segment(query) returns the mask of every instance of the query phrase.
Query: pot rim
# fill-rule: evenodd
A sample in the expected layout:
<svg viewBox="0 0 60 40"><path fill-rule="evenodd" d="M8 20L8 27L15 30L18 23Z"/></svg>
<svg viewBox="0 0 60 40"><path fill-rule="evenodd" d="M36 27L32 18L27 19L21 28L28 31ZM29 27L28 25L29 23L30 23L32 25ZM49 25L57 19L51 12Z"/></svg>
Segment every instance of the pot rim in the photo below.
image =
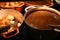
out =
<svg viewBox="0 0 60 40"><path fill-rule="evenodd" d="M50 4L44 4L47 6L52 7L54 4L52 0L49 0ZM28 2L30 1L28 1L26 2L25 0L25 5L27 5L27 7L30 6L34 5ZM33 2L34 2L34 1L33 0ZM41 3L41 5L42 5L42 4Z"/></svg>
<svg viewBox="0 0 60 40"><path fill-rule="evenodd" d="M37 28L35 28L29 24L27 23L25 19L26 19L26 15L30 13L29 12L37 10L43 10L50 11L56 13L60 18L60 12L55 9L51 8L47 6L43 6L35 8L34 8L30 10L27 10L29 11L25 13L24 16L25 23L30 27L36 29L41 30Z"/></svg>

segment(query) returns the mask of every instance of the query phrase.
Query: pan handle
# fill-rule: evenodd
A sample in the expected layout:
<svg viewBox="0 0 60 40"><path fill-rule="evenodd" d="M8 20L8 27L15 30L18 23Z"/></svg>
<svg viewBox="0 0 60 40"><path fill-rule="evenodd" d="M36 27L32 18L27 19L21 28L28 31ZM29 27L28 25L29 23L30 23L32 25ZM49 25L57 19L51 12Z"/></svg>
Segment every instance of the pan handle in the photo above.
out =
<svg viewBox="0 0 60 40"><path fill-rule="evenodd" d="M60 29L55 28L54 31L60 32Z"/></svg>
<svg viewBox="0 0 60 40"><path fill-rule="evenodd" d="M60 32L60 28L55 28L52 26L49 27L52 28L54 31L59 32Z"/></svg>
<svg viewBox="0 0 60 40"><path fill-rule="evenodd" d="M8 32L1 34L2 36L6 38L10 38L10 37L14 36L19 33L19 28L13 29L12 27L12 30L8 30ZM12 32L15 31L17 32L12 35L8 36L6 35Z"/></svg>
<svg viewBox="0 0 60 40"><path fill-rule="evenodd" d="M53 29L55 31L60 32L60 25L49 25L49 27ZM53 28L56 27L58 28Z"/></svg>
<svg viewBox="0 0 60 40"><path fill-rule="evenodd" d="M36 8L34 6L30 6L26 8L25 7L25 12L26 12L31 9Z"/></svg>

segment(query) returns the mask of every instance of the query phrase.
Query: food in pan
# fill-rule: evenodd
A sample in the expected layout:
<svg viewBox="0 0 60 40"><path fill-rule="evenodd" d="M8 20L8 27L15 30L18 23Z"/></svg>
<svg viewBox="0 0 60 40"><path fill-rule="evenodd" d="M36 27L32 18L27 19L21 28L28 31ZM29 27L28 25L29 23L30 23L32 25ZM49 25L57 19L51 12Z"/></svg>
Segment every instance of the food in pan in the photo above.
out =
<svg viewBox="0 0 60 40"><path fill-rule="evenodd" d="M38 7L31 6L26 8L25 18L25 22L29 27L39 30L54 30L55 28L55 31L58 31L59 33L60 29L59 31L57 30L56 29L58 29L59 26L60 28L60 26L57 25L60 25L60 12L52 8L50 8L46 6L42 6ZM29 8L32 7L32 9ZM27 11L27 9L28 9L28 10Z"/></svg>
<svg viewBox="0 0 60 40"><path fill-rule="evenodd" d="M23 22L23 17L21 13L15 10L9 9L3 9L5 10L0 10L0 15L1 13L0 18L0 30L1 28L0 32L1 31L0 35L1 35L6 38L9 38L19 33L19 28ZM5 30L5 31L4 32L4 30Z"/></svg>
<svg viewBox="0 0 60 40"><path fill-rule="evenodd" d="M20 11L22 11L22 8L24 4L24 2L20 1L18 2L0 2L0 7L4 9L14 9Z"/></svg>

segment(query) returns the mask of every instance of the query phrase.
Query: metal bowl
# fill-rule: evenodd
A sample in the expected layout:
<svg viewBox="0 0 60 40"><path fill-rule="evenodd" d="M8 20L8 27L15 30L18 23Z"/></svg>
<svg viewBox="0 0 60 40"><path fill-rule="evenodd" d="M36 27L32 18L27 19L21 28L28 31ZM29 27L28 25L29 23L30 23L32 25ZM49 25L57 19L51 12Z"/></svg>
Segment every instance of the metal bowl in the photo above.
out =
<svg viewBox="0 0 60 40"><path fill-rule="evenodd" d="M9 38L13 36L18 34L19 33L19 29L22 24L24 19L22 14L18 11L11 9L3 9L1 10L0 11L0 29L6 29L6 31L2 30L0 31L4 31L0 34L1 35L6 38ZM16 31L13 35L12 31L13 32ZM9 34L12 33L12 35ZM11 26L8 26L9 25ZM7 34L8 34L8 35L7 36Z"/></svg>

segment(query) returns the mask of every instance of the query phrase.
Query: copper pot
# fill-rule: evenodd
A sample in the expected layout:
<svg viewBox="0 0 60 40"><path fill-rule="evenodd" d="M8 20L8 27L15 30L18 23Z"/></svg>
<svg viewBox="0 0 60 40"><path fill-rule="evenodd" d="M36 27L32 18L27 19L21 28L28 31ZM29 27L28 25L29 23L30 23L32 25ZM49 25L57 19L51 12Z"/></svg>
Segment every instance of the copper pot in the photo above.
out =
<svg viewBox="0 0 60 40"><path fill-rule="evenodd" d="M35 0L31 1L25 1L25 5L26 7L34 5L46 5L50 7L54 5L52 1L50 0Z"/></svg>
<svg viewBox="0 0 60 40"><path fill-rule="evenodd" d="M21 12L23 8L24 2L20 1L21 2L2 2L0 3L0 7L3 9L14 9Z"/></svg>
<svg viewBox="0 0 60 40"><path fill-rule="evenodd" d="M59 28L60 26L60 12L52 8L50 8L46 6L30 6L25 9L26 12L24 16L25 20L25 23L30 27L34 29L41 30L54 30L58 32L60 32Z"/></svg>
<svg viewBox="0 0 60 40"><path fill-rule="evenodd" d="M18 34L19 33L19 29L21 25L23 22L23 15L18 11L11 9L3 9L1 10L0 11L0 29L5 27L10 27L8 30L0 34L1 35L6 38L9 38L14 36ZM8 25L9 25L10 26L8 26ZM2 31L2 30L1 29L1 31ZM13 35L10 35L11 34Z"/></svg>

